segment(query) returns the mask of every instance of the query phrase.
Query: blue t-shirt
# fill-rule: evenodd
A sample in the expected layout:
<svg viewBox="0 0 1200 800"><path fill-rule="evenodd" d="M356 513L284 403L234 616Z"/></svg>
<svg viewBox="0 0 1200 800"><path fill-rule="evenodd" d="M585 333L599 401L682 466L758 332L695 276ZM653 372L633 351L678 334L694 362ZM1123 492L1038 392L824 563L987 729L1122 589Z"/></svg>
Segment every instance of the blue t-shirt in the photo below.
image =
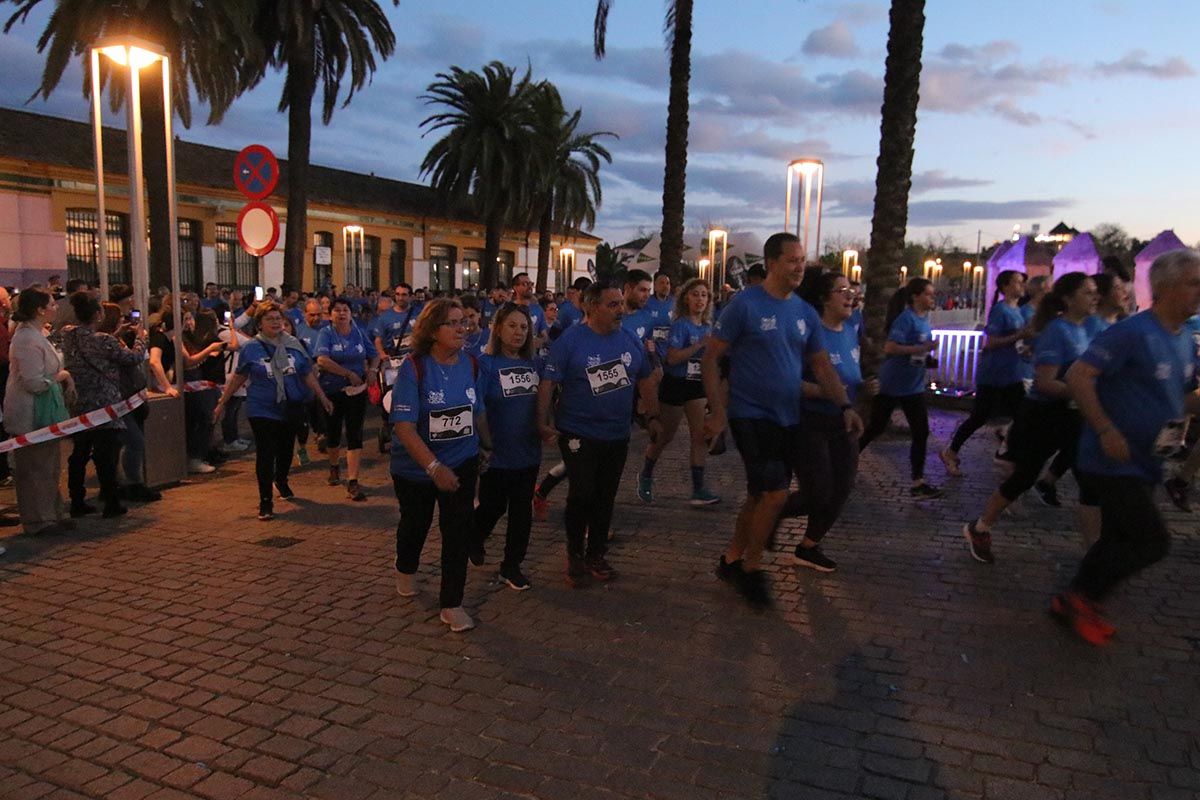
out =
<svg viewBox="0 0 1200 800"><path fill-rule="evenodd" d="M664 299L659 299L653 292L649 298L644 309L650 315L652 336L656 342L666 342L669 337L669 333L672 323L675 298L671 295Z"/></svg>
<svg viewBox="0 0 1200 800"><path fill-rule="evenodd" d="M246 391L246 418L262 418L282 421L286 418L284 404L276 402L277 388L271 361L274 349L256 338L240 347L237 374L247 376ZM290 348L287 353L289 366L285 373L285 391L288 399L299 401L308 397L311 392L303 380L313 369L313 361L305 354Z"/></svg>
<svg viewBox="0 0 1200 800"><path fill-rule="evenodd" d="M705 340L711 332L713 326L706 324L697 324L686 318L680 318L671 324L666 349L685 349ZM701 381L700 364L705 349L701 347L688 359L675 364L667 364L664 351L664 373L673 377L697 381Z"/></svg>
<svg viewBox="0 0 1200 800"><path fill-rule="evenodd" d="M303 309L298 305L288 308L282 309L283 313L292 323L294 328L299 329L299 327L305 323L305 317Z"/></svg>
<svg viewBox="0 0 1200 800"><path fill-rule="evenodd" d="M540 336L547 330L547 326L544 313L540 305L535 301L525 307L529 314L531 322L531 327L534 337Z"/></svg>
<svg viewBox="0 0 1200 800"><path fill-rule="evenodd" d="M635 336L640 342L644 342L652 337L653 326L650 314L646 307L633 312L624 311L621 320L621 327Z"/></svg>
<svg viewBox="0 0 1200 800"><path fill-rule="evenodd" d="M406 355L411 345L410 339L413 326L420 314L411 305L408 310L401 312L391 308L376 317L371 326L370 335L372 341L377 338L381 339L384 346L385 352L377 354L381 358L391 355L397 357Z"/></svg>
<svg viewBox="0 0 1200 800"><path fill-rule="evenodd" d="M499 306L491 301L490 298L485 297L480 303L481 327L486 329L490 326L492 321Z"/></svg>
<svg viewBox="0 0 1200 800"><path fill-rule="evenodd" d="M309 356L315 359L315 352L320 328L316 329L309 327L303 319L295 326L296 336L305 346Z"/></svg>
<svg viewBox="0 0 1200 800"><path fill-rule="evenodd" d="M1085 319L1084 326L1090 340L1094 338L1100 333L1110 327L1112 323L1110 323L1098 314L1092 314Z"/></svg>
<svg viewBox="0 0 1200 800"><path fill-rule="evenodd" d="M556 412L557 427L562 432L584 438L608 441L628 440L638 381L649 376L652 370L641 342L622 328L606 335L597 334L589 325L576 325L561 335L551 347L542 378L561 384L561 396Z"/></svg>
<svg viewBox="0 0 1200 800"><path fill-rule="evenodd" d="M1185 328L1174 334L1166 330L1151 311L1147 310L1116 323L1097 336L1079 360L1101 370L1095 385L1102 407L1129 444L1132 457L1128 463L1118 463L1104 454L1097 435L1089 424L1081 435L1077 461L1083 472L1112 476L1128 476L1153 484L1160 480L1162 455L1156 452L1156 443L1168 430L1168 423L1185 419L1184 394L1195 373L1194 348L1191 332Z"/></svg>
<svg viewBox="0 0 1200 800"><path fill-rule="evenodd" d="M759 285L738 292L725 307L713 328L713 335L730 345L730 393L728 417L732 419L764 419L785 427L799 425L804 357L825 350L821 321L815 309L791 292L783 299L776 298Z"/></svg>
<svg viewBox="0 0 1200 800"><path fill-rule="evenodd" d="M559 315L553 327L560 331L564 331L583 320L583 311L569 300L564 300L559 306Z"/></svg>
<svg viewBox="0 0 1200 800"><path fill-rule="evenodd" d="M921 394L926 390L926 352L916 354L888 356L881 366L879 376L881 394L900 397ZM888 335L888 340L907 346L920 344L930 341L932 334L927 318L917 314L908 306L894 321Z"/></svg>
<svg viewBox="0 0 1200 800"><path fill-rule="evenodd" d="M413 357L405 358L393 389L389 423L406 422L414 423L420 436L438 461L450 469L455 469L478 454L479 442L476 417L484 411L482 369L476 377L472 359L461 353L456 363L448 366L439 364L429 355L422 357L422 380L418 383ZM390 465L391 473L414 482L432 483L424 465L414 461L393 430Z"/></svg>
<svg viewBox="0 0 1200 800"><path fill-rule="evenodd" d="M537 397L542 365L536 360L516 359L498 355L484 354L479 360L487 418L492 437L493 453L490 463L491 468L507 470L529 469L540 464L542 450L536 416Z"/></svg>
<svg viewBox="0 0 1200 800"><path fill-rule="evenodd" d="M1057 376L1061 379L1070 365L1086 351L1090 340L1085 324L1076 324L1065 318L1059 317L1048 324L1040 333L1034 355L1034 366L1053 365L1058 367ZM1028 394L1030 399L1038 401L1055 401L1059 399L1044 396L1037 392L1036 385Z"/></svg>
<svg viewBox="0 0 1200 800"><path fill-rule="evenodd" d="M1034 367L1033 357L1037 344L1037 336L1019 342L1014 345L1020 359L1020 375L1022 380L1033 379ZM1036 312L1036 303L1028 302L1018 307L1024 325L1030 325Z"/></svg>
<svg viewBox="0 0 1200 800"><path fill-rule="evenodd" d="M488 329L482 328L473 334L464 333L464 342L463 351L478 358L483 354L483 347L488 343L490 336Z"/></svg>
<svg viewBox="0 0 1200 800"><path fill-rule="evenodd" d="M836 331L822 324L824 341L830 360L846 390L850 402L854 402L863 381L860 363L860 350L858 332L849 319L843 325L841 331ZM843 413L838 405L827 399L802 398L803 411L839 416ZM805 380L811 383L817 382L809 364L805 364Z"/></svg>
<svg viewBox="0 0 1200 800"><path fill-rule="evenodd" d="M976 374L976 384L983 386L999 387L1021 382L1024 375L1021 356L1018 352L1016 341L1003 347L982 350ZM985 329L987 337L1002 337L1011 335L1026 326L1021 309L1001 302L994 305L989 313L987 325Z"/></svg>
<svg viewBox="0 0 1200 800"><path fill-rule="evenodd" d="M361 377L365 376L365 361L373 356L374 349L361 329L352 325L349 334L343 338L332 325L319 331L315 352L316 357L328 357L343 368ZM350 384L346 377L323 371L319 377L321 387L328 394L340 392Z"/></svg>
<svg viewBox="0 0 1200 800"><path fill-rule="evenodd" d="M1194 361L1197 373L1200 374L1200 315L1195 315L1187 320L1184 324L1184 327L1190 335L1193 347Z"/></svg>
<svg viewBox="0 0 1200 800"><path fill-rule="evenodd" d="M861 340L863 336L865 328L865 323L863 313L861 308L854 308L849 319L843 324L853 328L855 338Z"/></svg>

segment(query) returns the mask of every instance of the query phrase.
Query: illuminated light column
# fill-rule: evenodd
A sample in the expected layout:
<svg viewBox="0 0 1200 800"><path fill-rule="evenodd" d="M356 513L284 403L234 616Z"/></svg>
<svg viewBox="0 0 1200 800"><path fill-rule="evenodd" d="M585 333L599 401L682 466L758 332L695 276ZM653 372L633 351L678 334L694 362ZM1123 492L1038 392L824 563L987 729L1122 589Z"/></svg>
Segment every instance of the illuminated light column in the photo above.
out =
<svg viewBox="0 0 1200 800"><path fill-rule="evenodd" d="M842 255L842 271L843 275L850 276L853 269L858 265L859 257L858 251L853 249L846 249Z"/></svg>
<svg viewBox="0 0 1200 800"><path fill-rule="evenodd" d="M566 279L566 286L556 286L557 291L565 291L565 288L571 284L576 262L576 254L574 249L569 247L565 247L559 249L559 270L561 275L565 273Z"/></svg>
<svg viewBox="0 0 1200 800"><path fill-rule="evenodd" d="M714 228L708 232L708 260L711 271L711 278L714 284L714 291L721 292L725 283L725 266L727 262L727 232L721 229ZM717 257L716 239L721 239L720 258L719 261Z"/></svg>
<svg viewBox="0 0 1200 800"><path fill-rule="evenodd" d="M343 256L344 272L342 284L344 290L346 285L351 284L349 267L350 263L349 254L353 252L356 253L356 264L353 285L364 288L358 285L362 263L365 261L365 236L363 227L359 225L348 225L343 227ZM357 241L357 250L355 247Z"/></svg>
<svg viewBox="0 0 1200 800"><path fill-rule="evenodd" d="M791 161L787 168L787 181L785 203L785 230L792 229L793 188L794 176L799 175L799 185L802 201L797 207L794 229L795 235L799 238L806 263L809 259L810 243L815 243L813 259L819 258L824 169L823 162L814 158L802 158ZM812 218L814 189L816 211L815 240L810 241L810 231L812 227Z"/></svg>

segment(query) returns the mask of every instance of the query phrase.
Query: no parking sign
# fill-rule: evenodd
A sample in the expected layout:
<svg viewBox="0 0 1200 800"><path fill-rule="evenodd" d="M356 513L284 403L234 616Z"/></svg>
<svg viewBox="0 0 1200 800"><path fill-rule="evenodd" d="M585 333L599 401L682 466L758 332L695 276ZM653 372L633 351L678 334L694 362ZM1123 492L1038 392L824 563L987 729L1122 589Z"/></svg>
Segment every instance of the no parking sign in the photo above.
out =
<svg viewBox="0 0 1200 800"><path fill-rule="evenodd" d="M238 215L237 226L239 242L245 251L254 257L261 257L271 252L277 244L280 232L278 216L272 207L261 201L268 197L278 184L279 174L279 164L273 153L263 145L250 145L239 152L235 159L233 170L233 179L235 187L252 202L246 204Z"/></svg>

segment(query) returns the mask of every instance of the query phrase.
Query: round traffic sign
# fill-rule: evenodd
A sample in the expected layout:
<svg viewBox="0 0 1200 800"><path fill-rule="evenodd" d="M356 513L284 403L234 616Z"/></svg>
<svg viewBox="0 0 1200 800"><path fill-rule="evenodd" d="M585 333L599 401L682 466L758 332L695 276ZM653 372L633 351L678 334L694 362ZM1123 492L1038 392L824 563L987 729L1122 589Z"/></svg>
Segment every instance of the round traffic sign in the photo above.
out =
<svg viewBox="0 0 1200 800"><path fill-rule="evenodd" d="M279 219L273 208L261 202L252 202L245 205L239 214L237 221L237 228L239 241L244 250L252 256L261 257L274 250L280 235Z"/></svg>
<svg viewBox="0 0 1200 800"><path fill-rule="evenodd" d="M269 196L278 184L279 174L279 164L273 153L263 145L250 145L239 152L234 161L233 178L235 187L251 200L261 200Z"/></svg>

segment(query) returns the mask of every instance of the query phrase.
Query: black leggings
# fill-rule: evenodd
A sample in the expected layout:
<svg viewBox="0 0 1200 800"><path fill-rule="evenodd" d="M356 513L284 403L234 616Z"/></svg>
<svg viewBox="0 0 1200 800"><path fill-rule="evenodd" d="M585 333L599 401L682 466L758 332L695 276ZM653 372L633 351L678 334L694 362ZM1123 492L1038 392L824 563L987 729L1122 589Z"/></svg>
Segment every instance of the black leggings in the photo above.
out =
<svg viewBox="0 0 1200 800"><path fill-rule="evenodd" d="M564 433L559 438L559 445L567 470L569 486L565 510L565 522L568 556L572 558L601 558L607 552L607 538L612 519L614 505L628 451L629 440L608 441L588 439Z"/></svg>
<svg viewBox="0 0 1200 800"><path fill-rule="evenodd" d="M1136 478L1076 473L1081 485L1099 499L1101 518L1100 538L1086 553L1071 586L1090 600L1100 601L1122 580L1163 558L1169 550L1170 535L1153 499L1154 486Z"/></svg>
<svg viewBox="0 0 1200 800"><path fill-rule="evenodd" d="M121 446L120 432L108 426L81 431L72 437L73 448L68 460L68 491L72 504L82 504L86 497L86 466L89 459L94 461L101 494L107 507L119 505L117 468ZM125 424L134 424L127 420Z"/></svg>
<svg viewBox="0 0 1200 800"><path fill-rule="evenodd" d="M284 421L258 417L250 417L249 422L255 439L256 451L255 469L259 492L260 502L270 502L273 496L272 485L279 487L287 487L290 468L294 452L294 445L296 437L296 427Z"/></svg>
<svg viewBox="0 0 1200 800"><path fill-rule="evenodd" d="M396 570L402 573L415 574L419 566L420 556L430 529L435 505L439 511L439 527L442 539L441 560L441 582L439 600L441 608L454 608L462 605L466 578L469 544L473 529L472 505L476 487L477 459L473 456L454 470L460 486L455 492L442 492L430 481L414 481L393 474L393 483L400 510L400 517L396 530Z"/></svg>
<svg viewBox="0 0 1200 800"><path fill-rule="evenodd" d="M491 534L501 516L508 512L503 568L519 568L527 552L532 522L532 500L539 467L535 466L521 470L489 469L479 477L479 503L474 512L474 532L476 544L482 546Z"/></svg>
<svg viewBox="0 0 1200 800"><path fill-rule="evenodd" d="M864 449L885 430L896 407L900 407L911 429L910 462L911 477L914 482L923 478L929 428L928 415L924 393L901 396L896 396L881 394L875 397L872 403L869 422L859 444L860 452Z"/></svg>
<svg viewBox="0 0 1200 800"><path fill-rule="evenodd" d="M1070 409L1065 401L1038 401L1026 399L1008 436L1008 458L1014 462L1013 472L999 487L1000 494L1012 503L1036 483L1046 462L1058 452L1055 462L1071 467L1074 463L1076 449L1082 426L1082 420L1078 412Z"/></svg>
<svg viewBox="0 0 1200 800"><path fill-rule="evenodd" d="M837 521L853 488L858 462L858 445L847 431L842 415L807 413L804 418L799 437L800 451L794 462L801 495L808 513L808 519L805 538L818 543Z"/></svg>
<svg viewBox="0 0 1200 800"><path fill-rule="evenodd" d="M991 419L999 416L1016 417L1025 396L1025 390L1023 381L1001 386L978 386L970 415L959 425L952 438L949 448L956 454L970 437Z"/></svg>
<svg viewBox="0 0 1200 800"><path fill-rule="evenodd" d="M363 431L367 400L367 393L363 392L349 397L343 392L337 392L329 396L333 408L327 419L326 434L326 443L328 448L339 448L341 445L343 422L346 436L346 450L360 450L363 446Z"/></svg>

